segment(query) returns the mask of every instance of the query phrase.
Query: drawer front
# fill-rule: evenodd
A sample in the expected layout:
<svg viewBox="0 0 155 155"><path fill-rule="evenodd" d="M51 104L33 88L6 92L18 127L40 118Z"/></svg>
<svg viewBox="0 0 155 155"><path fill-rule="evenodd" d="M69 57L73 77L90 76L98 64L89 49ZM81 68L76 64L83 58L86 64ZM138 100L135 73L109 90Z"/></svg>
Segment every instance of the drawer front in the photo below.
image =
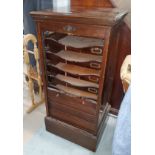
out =
<svg viewBox="0 0 155 155"><path fill-rule="evenodd" d="M103 46L105 45L101 46L92 46L90 45L89 47L77 48L70 46L66 46L66 50L67 50L85 53L89 54L102 56L103 52ZM60 51L65 49L65 45L62 44L52 38L45 38L44 43L45 43L45 47L54 53L56 53Z"/></svg>
<svg viewBox="0 0 155 155"><path fill-rule="evenodd" d="M101 63L100 63L96 61L93 61L89 62L66 62L69 64L77 65L83 67L92 68L90 69L100 70L101 68Z"/></svg>
<svg viewBox="0 0 155 155"><path fill-rule="evenodd" d="M80 76L81 79L96 83L100 82L99 81L99 76L93 75L77 75L69 73L66 74L69 76L73 76L71 77L79 78ZM61 74L65 75L65 72L53 66L49 65L47 65L46 68L47 68L47 72L52 75Z"/></svg>
<svg viewBox="0 0 155 155"><path fill-rule="evenodd" d="M68 64L79 65L77 66L85 67L93 69L97 69L97 70L101 69L101 63L96 61L84 62L77 62L67 61ZM59 63L60 62L61 62L65 63L66 61L66 60L56 55L51 52L46 52L46 58L48 61L47 62L55 65Z"/></svg>
<svg viewBox="0 0 155 155"><path fill-rule="evenodd" d="M64 81L58 79L52 76L48 75L48 86L52 85L50 86L57 86L55 85L60 84L66 86L67 83L67 86L77 89L81 90L95 94L98 94L98 88L93 87L89 86L77 86Z"/></svg>
<svg viewBox="0 0 155 155"><path fill-rule="evenodd" d="M98 46L94 46L92 47L88 47L80 49L79 47L79 49L72 47L67 47L68 50L71 50L84 53L96 55L102 56L103 54L103 47Z"/></svg>
<svg viewBox="0 0 155 155"><path fill-rule="evenodd" d="M59 120L63 121L74 126L78 126L77 127L87 131L93 134L97 133L96 132L96 123L90 122L89 122L74 115L69 114L71 113L64 112L55 108L52 108L48 111L50 111L50 115L55 118Z"/></svg>
<svg viewBox="0 0 155 155"><path fill-rule="evenodd" d="M96 132L96 125L97 115L95 115L95 109L93 109L89 104L89 107L87 102L85 106L85 103L80 103L83 101L81 100L75 99L66 95L64 97L62 93L52 91L48 89L48 105L50 116L70 124L76 126L89 132L94 133ZM87 107L87 108L85 107L86 105Z"/></svg>
<svg viewBox="0 0 155 155"><path fill-rule="evenodd" d="M69 23L67 22L65 23L61 22L57 22L51 21L53 22L48 21L48 22L41 23L41 27L42 31L52 31L62 33L74 35L84 36L88 37L92 36L90 37L102 38L104 39L106 35L106 33L108 29L107 27L91 25L90 27L86 25L80 24Z"/></svg>
<svg viewBox="0 0 155 155"><path fill-rule="evenodd" d="M65 113L67 113L71 115L79 118L91 123L95 123L96 119L96 116L94 115L92 115L82 111L80 111L74 108L72 108L63 104L61 104L57 102L49 102L49 109L53 110L51 109L56 109ZM72 119L71 117L70 119Z"/></svg>
<svg viewBox="0 0 155 155"><path fill-rule="evenodd" d="M69 107L73 108L78 111L86 113L91 115L95 115L96 117L96 104L94 103L89 102L88 100L84 100L83 98L83 100L78 97L73 97L59 92L51 89L49 87L47 90L47 94L48 100L52 103L56 103L68 106Z"/></svg>

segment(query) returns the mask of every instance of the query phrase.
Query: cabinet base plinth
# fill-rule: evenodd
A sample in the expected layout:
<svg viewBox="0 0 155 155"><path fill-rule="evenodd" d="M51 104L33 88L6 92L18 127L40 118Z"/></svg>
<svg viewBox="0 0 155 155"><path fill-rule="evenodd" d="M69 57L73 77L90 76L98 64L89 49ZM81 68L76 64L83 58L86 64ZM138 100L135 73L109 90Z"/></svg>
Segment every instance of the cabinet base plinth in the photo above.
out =
<svg viewBox="0 0 155 155"><path fill-rule="evenodd" d="M98 128L98 132L97 135L94 135L88 132L73 126L61 121L51 117L45 117L45 122L46 130L54 134L64 138L70 141L80 145L86 148L95 152L97 148L99 142L102 136L102 134L106 124L106 117L109 110L109 108L108 107L105 113L105 116L103 117L102 122L100 126L100 128Z"/></svg>

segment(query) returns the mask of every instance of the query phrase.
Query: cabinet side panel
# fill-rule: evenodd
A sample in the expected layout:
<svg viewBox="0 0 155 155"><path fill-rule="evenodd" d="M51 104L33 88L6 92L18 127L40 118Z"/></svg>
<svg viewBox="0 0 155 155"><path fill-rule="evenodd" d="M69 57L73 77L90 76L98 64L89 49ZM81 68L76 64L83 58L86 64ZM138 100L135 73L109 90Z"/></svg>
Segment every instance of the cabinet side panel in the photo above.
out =
<svg viewBox="0 0 155 155"><path fill-rule="evenodd" d="M102 62L101 67L102 65L101 71L99 83L99 94L97 95L99 95L98 99L99 97L98 101L97 110L98 117L97 115L97 119L96 123L97 122L96 126L98 126L99 120L99 115L101 107L102 105L102 107L106 108L104 107L106 104L105 102L104 105L103 107L102 99L104 88L103 90L104 86L105 78L107 63L108 54L108 50L110 41L111 28L109 28L106 33L106 36L104 41L103 54Z"/></svg>
<svg viewBox="0 0 155 155"><path fill-rule="evenodd" d="M120 107L120 105L124 95L122 83L120 77L120 69L123 62L126 56L126 55L131 54L131 31L128 26L127 26L124 22L120 28L120 33L119 48L118 46L119 51L117 63L116 70L114 78L114 80L112 94L111 98L110 103L112 107L112 111L110 112L117 114L118 111Z"/></svg>
<svg viewBox="0 0 155 155"><path fill-rule="evenodd" d="M119 42L120 34L119 29L120 28L116 27L112 29L112 32L110 37L110 41L108 57L106 72L106 76L105 81L103 97L103 104L110 103L110 101L112 93L114 78L116 72L116 68L118 59L119 49Z"/></svg>
<svg viewBox="0 0 155 155"><path fill-rule="evenodd" d="M37 24L37 31L38 45L39 51L40 65L41 75L43 83L43 87L45 99L46 111L46 115L49 116L48 106L47 97L47 87L46 80L45 65L45 58L43 48L43 39L42 34L43 32L41 28L41 25L38 21Z"/></svg>

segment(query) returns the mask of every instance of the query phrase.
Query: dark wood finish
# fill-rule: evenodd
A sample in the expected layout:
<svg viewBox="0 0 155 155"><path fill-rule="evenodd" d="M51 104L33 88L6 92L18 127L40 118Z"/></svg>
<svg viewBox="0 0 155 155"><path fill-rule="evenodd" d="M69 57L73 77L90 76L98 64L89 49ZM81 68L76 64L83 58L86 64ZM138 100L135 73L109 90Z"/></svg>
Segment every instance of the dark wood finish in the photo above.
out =
<svg viewBox="0 0 155 155"><path fill-rule="evenodd" d="M125 17L127 13L126 11L120 11L119 9L103 8L96 8L95 10L90 8L91 9L84 7L74 7L72 8L68 8L64 10L63 8L59 8L53 11L54 10L50 9L42 11L32 11L31 13L37 22L38 21L44 21L43 25L47 24L47 21L51 26L55 26L55 23L57 27L55 29L59 30L59 28L62 33L69 33L73 34L76 33L75 36L76 34L83 35L78 33L82 32L80 31L86 30L84 31L89 30L89 32L93 28L92 25L98 26L96 25L103 26L112 26L116 25L119 21ZM56 23L50 21L52 20L56 22L66 22L64 23L58 23L61 25L59 25ZM90 30L89 29L88 30L86 25L91 25ZM81 23L79 24L81 25L76 25L77 24ZM85 24L83 25L82 26L81 24ZM102 30L104 30L103 27ZM74 17L74 22L73 20ZM53 27L51 28L54 29ZM99 37L98 35L97 38Z"/></svg>
<svg viewBox="0 0 155 155"><path fill-rule="evenodd" d="M118 57L116 70L114 78L113 86L112 91L110 102L112 108L111 108L110 112L115 115L117 115L119 111L120 105L124 96L124 93L122 83L120 77L120 69L124 59L125 59L126 55L130 55L131 53L131 29L124 21L120 29L120 34L119 49L118 47L119 52L117 53L119 53ZM110 4L111 3L113 8L117 8L116 1L112 0L110 0Z"/></svg>
<svg viewBox="0 0 155 155"><path fill-rule="evenodd" d="M117 9L113 9L107 8L108 9L99 8L75 7L66 10L58 9L33 12L31 14L37 23L38 33L38 42L40 53L41 67L43 75L44 90L46 102L47 114L45 121L47 130L88 148L92 150L95 150L102 135L103 128L109 107L109 103L112 90L113 81L118 57L119 37L120 36L119 29L121 25L121 20L125 17L126 13ZM56 78L59 74L62 76L76 78L80 80L85 80L90 83L90 81L98 85L97 92L95 93L90 91L97 89L96 88L90 87L86 92L86 88L80 87L73 83L72 84L64 80ZM84 43L88 42L88 46L75 46L71 44L62 43L61 38L66 38L71 35L77 36L77 39L82 39ZM98 62L98 56L102 57L98 63L100 64L100 68L89 68L83 64L79 65L81 60L86 63L88 59L84 57L84 53L88 54ZM72 56L67 58L58 54L63 50L73 50ZM91 46L90 41L95 42L94 37L99 44ZM74 139L78 133L83 141ZM80 57L77 64L75 58L77 55ZM48 31L51 31L55 33L50 32L48 36L43 33ZM85 138L90 140L90 144L86 144ZM97 77L99 81L93 81L93 77ZM48 54L52 53L55 59L55 60ZM53 39L51 35L57 34ZM72 127L76 130L76 132L72 131ZM48 47L44 47L43 51L43 44ZM103 42L101 46L99 42ZM69 127L65 127L67 123ZM72 133L68 133L67 129ZM71 64L73 60L75 63ZM59 133L63 131L65 133ZM51 41L48 39L51 38Z"/></svg>
<svg viewBox="0 0 155 155"><path fill-rule="evenodd" d="M59 74L55 77L60 80L68 83L69 84L80 87L90 87L99 88L99 85L95 83L84 80L79 79L71 77L68 76L68 77L61 75L59 75Z"/></svg>
<svg viewBox="0 0 155 155"><path fill-rule="evenodd" d="M131 54L131 31L129 27L128 27L126 23L124 23L121 28L119 46L119 52L117 63L116 72L114 77L113 84L112 92L110 102L112 108L111 111L113 114L117 114L118 111L122 100L124 95L123 89L120 77L120 68L124 59L126 55ZM116 2L113 0L83 0L85 1L79 0L71 0L71 6L83 6L89 8L96 8L100 7L107 8L117 8ZM113 112L114 111L116 112Z"/></svg>
<svg viewBox="0 0 155 155"><path fill-rule="evenodd" d="M81 80L86 80L91 82L98 83L99 81L99 77L98 76L90 75L81 75L83 76L79 75L78 75L67 73L67 75L73 77L83 79ZM57 69L56 67L52 66L50 65L51 64L47 65L46 69L47 67L47 75L50 75L48 76L52 75L53 76L54 75L55 77L58 73L59 74L65 75L65 72L62 70Z"/></svg>
<svg viewBox="0 0 155 155"><path fill-rule="evenodd" d="M103 103L107 101L110 103L112 90L113 89L112 84L113 86L114 77L116 69L116 65L118 60L119 50L119 44L120 34L120 30L116 27L114 28L113 28L112 32L113 32L110 38L111 43L108 50L109 50L109 58L107 62L106 74L107 74L106 78L105 79L104 92L105 92L102 97L103 97L102 100L103 98ZM113 52L114 51L116 52ZM109 92L111 93L108 93Z"/></svg>
<svg viewBox="0 0 155 155"><path fill-rule="evenodd" d="M116 70L115 72L113 86L112 93L110 101L111 107L117 111L117 113L120 107L120 105L124 96L124 93L121 79L120 78L120 69L123 62L126 56L127 55L131 54L131 31L129 27L124 23L123 23L120 29L120 36L119 47L117 63ZM118 114L114 112L115 113L111 112L114 114Z"/></svg>
<svg viewBox="0 0 155 155"><path fill-rule="evenodd" d="M84 147L93 151L96 151L98 145L102 136L102 134L106 125L106 120L107 122L106 116L105 114L101 122L102 122L98 130L98 134L96 135L91 134L88 132L76 127L64 122L58 120L51 117L47 117L45 118L46 130L71 141ZM106 115L109 110L110 108L109 105L106 109Z"/></svg>
<svg viewBox="0 0 155 155"><path fill-rule="evenodd" d="M71 6L77 6L92 7L112 7L112 5L110 1L108 0L72 0L71 2Z"/></svg>
<svg viewBox="0 0 155 155"><path fill-rule="evenodd" d="M67 123L79 128L83 128L82 129L89 132L93 134L96 133L97 128L96 127L96 123L94 122L95 123L85 120L84 117L81 118L77 116L76 117L74 113L74 115L64 111L61 111L64 109L58 110L56 109L58 108L53 108L55 107L51 108L51 115L52 117ZM94 118L95 120L97 119L95 118Z"/></svg>
<svg viewBox="0 0 155 155"><path fill-rule="evenodd" d="M90 102L88 100L72 97L71 96L69 97L64 94L58 92L52 91L49 87L48 89L48 97L50 102L51 100L51 103L54 102L65 105L78 110L79 111L87 113L92 115L96 115L96 104L94 104ZM66 101L68 102L63 102Z"/></svg>
<svg viewBox="0 0 155 155"><path fill-rule="evenodd" d="M81 145L82 146L87 148L93 151L97 151L96 150L97 137L92 134L90 134L90 133L73 126L66 123L50 117L47 117L45 118L46 130L53 133L66 139L68 139L68 140Z"/></svg>

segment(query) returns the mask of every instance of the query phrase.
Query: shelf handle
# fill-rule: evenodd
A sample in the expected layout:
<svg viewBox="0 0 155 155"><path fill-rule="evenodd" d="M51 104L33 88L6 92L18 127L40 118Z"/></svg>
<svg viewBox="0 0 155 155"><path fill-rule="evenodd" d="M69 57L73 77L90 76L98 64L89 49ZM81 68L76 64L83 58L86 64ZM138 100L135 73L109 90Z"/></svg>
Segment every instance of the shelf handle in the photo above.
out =
<svg viewBox="0 0 155 155"><path fill-rule="evenodd" d="M97 94L97 89L93 88L88 88L88 90L89 92Z"/></svg>
<svg viewBox="0 0 155 155"><path fill-rule="evenodd" d="M101 68L101 65L98 63L93 62L91 63L90 64L91 69L92 68L99 69Z"/></svg>
<svg viewBox="0 0 155 155"><path fill-rule="evenodd" d="M98 47L94 47L92 48L91 49L91 53L94 54L102 54L102 49Z"/></svg>

